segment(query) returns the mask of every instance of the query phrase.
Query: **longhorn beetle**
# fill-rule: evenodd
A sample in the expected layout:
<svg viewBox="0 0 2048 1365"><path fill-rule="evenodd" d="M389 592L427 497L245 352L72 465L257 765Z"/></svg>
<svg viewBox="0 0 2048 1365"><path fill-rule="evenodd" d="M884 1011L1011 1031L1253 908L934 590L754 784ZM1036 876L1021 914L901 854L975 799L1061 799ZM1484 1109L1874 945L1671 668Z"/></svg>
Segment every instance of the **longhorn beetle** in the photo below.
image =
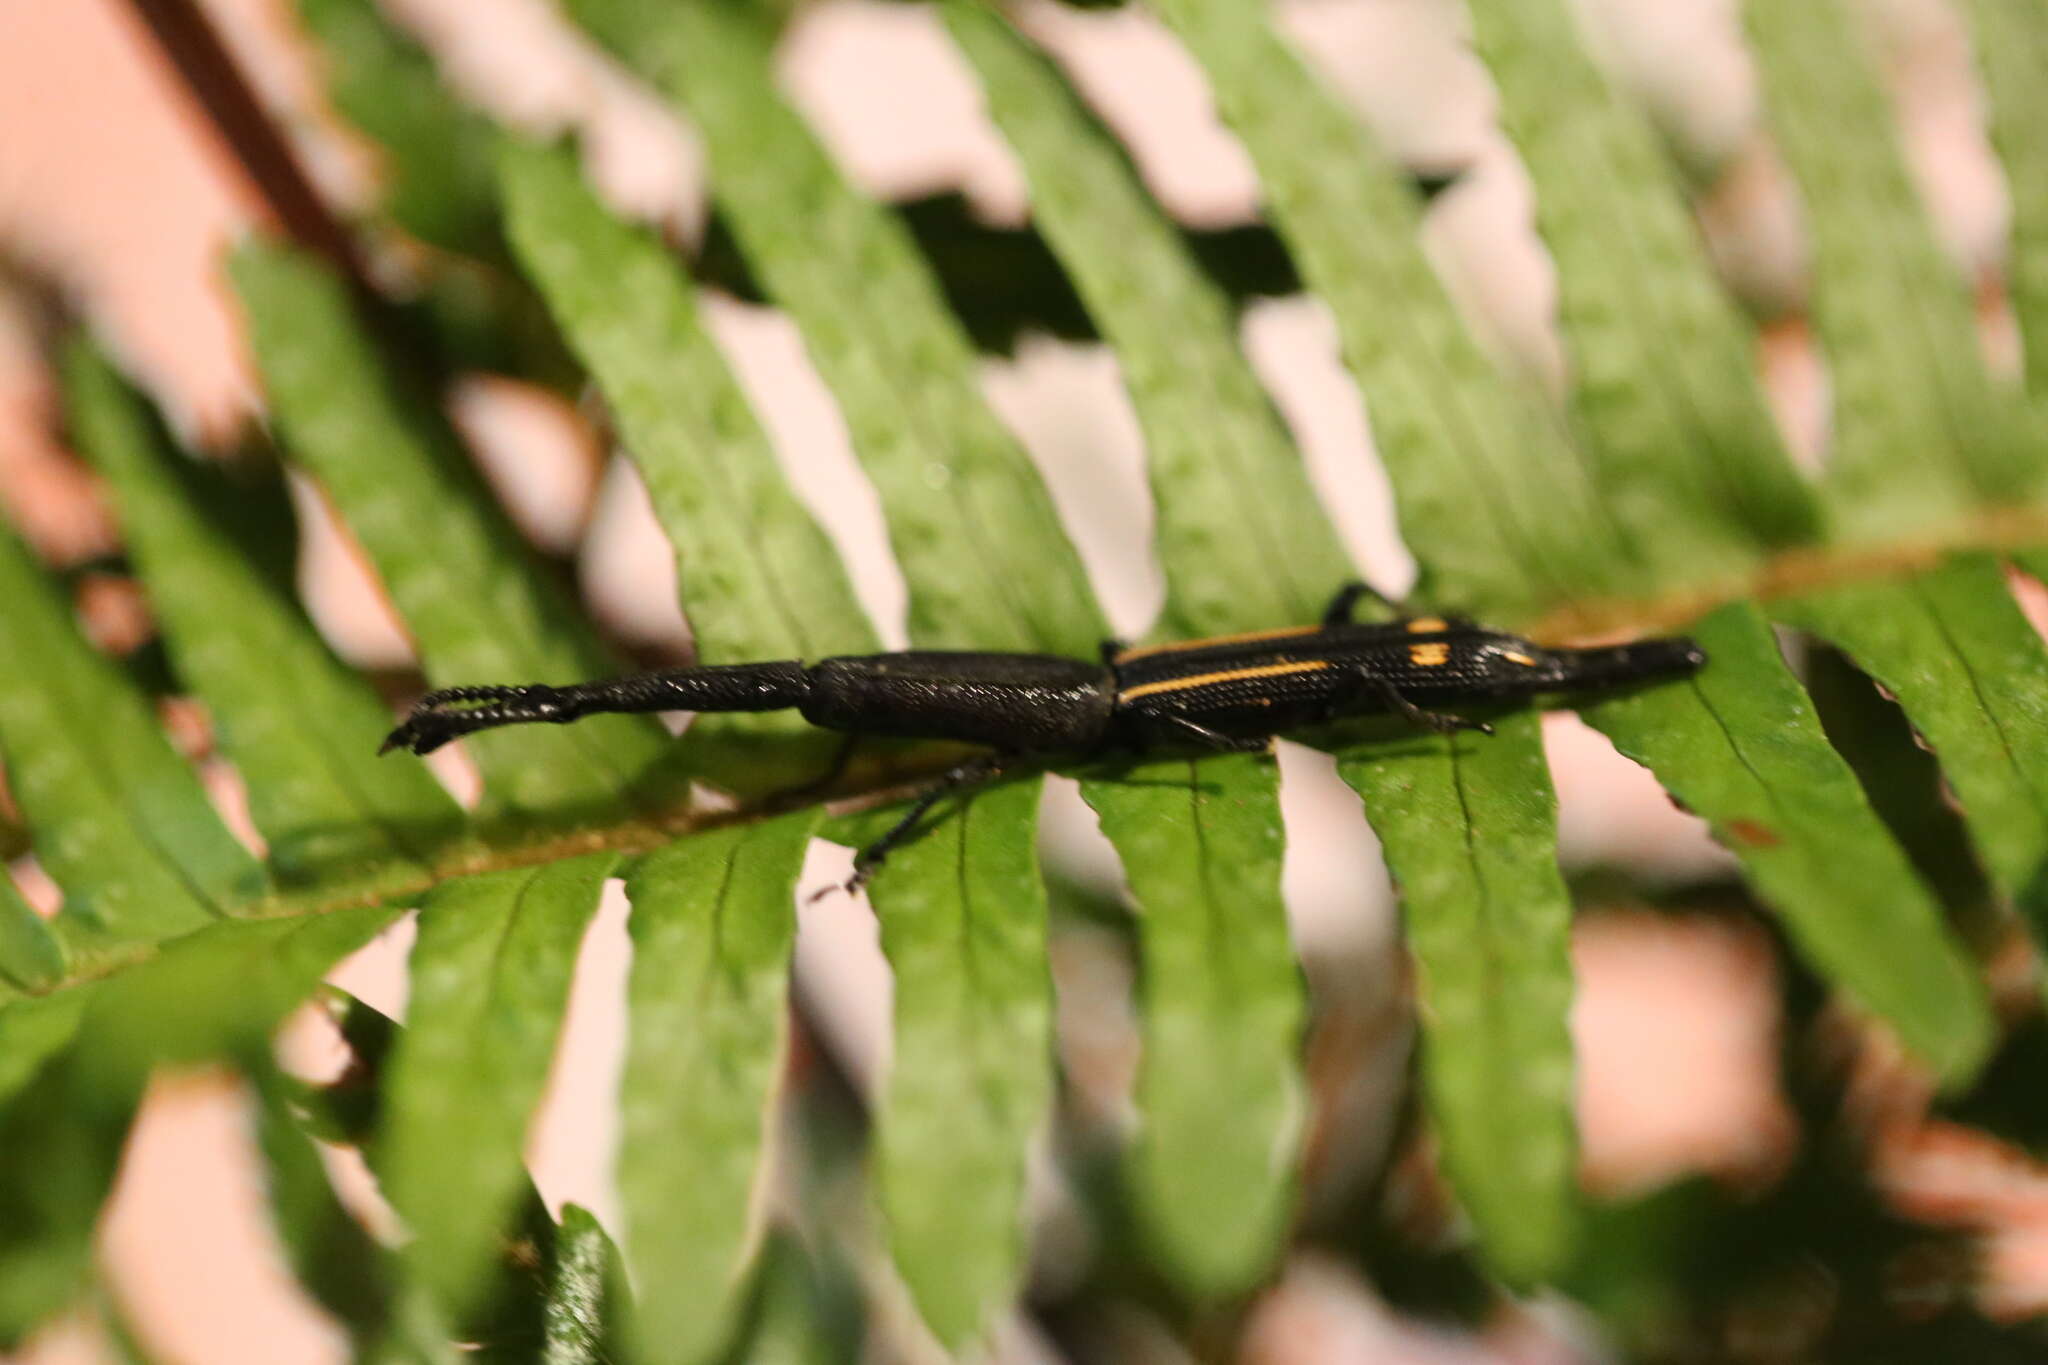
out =
<svg viewBox="0 0 2048 1365"><path fill-rule="evenodd" d="M858 889L948 791L992 779L1019 759L1183 748L1221 752L1262 752L1275 735L1357 715L1385 713L1439 734L1491 725L1424 706L1526 699L1538 694L1603 690L1692 674L1707 661L1690 638L1652 638L1621 646L1549 649L1460 617L1418 615L1360 582L1338 591L1318 624L1131 648L1105 641L1099 662L1027 653L908 651L822 660L698 666L582 684L456 687L428 693L382 745L425 754L466 733L512 724L569 722L591 714L662 711L751 712L796 708L812 724L847 735L831 774L811 786L821 790L838 776L860 736L955 740L988 746L993 752L948 770L887 833L860 851L848 890ZM1392 622L1355 624L1354 609L1368 597L1397 614Z"/></svg>

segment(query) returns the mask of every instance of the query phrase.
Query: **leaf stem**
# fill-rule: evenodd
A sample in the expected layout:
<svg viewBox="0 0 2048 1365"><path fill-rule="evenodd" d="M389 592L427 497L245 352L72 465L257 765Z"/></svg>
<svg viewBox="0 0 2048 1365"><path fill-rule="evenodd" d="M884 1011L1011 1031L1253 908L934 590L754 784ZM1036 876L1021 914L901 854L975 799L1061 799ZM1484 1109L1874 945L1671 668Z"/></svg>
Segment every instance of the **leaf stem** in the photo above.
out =
<svg viewBox="0 0 2048 1365"><path fill-rule="evenodd" d="M236 160L271 213L289 236L330 260L364 296L374 292L352 238L327 207L298 162L288 141L265 111L222 40L195 0L129 0L129 4Z"/></svg>

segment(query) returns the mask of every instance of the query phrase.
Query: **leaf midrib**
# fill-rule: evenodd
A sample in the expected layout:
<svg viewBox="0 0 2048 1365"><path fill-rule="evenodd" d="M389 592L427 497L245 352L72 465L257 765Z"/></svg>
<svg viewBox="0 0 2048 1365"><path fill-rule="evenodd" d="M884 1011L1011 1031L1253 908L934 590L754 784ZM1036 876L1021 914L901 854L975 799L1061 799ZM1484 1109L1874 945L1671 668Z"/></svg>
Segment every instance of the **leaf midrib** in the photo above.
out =
<svg viewBox="0 0 2048 1365"><path fill-rule="evenodd" d="M1972 658L1949 629L1942 612L1925 590L1924 584L1916 581L1908 585L1921 602L1931 623L1944 642L1968 681L1979 711L1984 715L1998 739L2001 754L2009 768L2032 797L2037 810L2048 815L2048 796L2036 782L2030 765L2022 764L2006 726L2003 710L1994 704L1987 694Z"/></svg>

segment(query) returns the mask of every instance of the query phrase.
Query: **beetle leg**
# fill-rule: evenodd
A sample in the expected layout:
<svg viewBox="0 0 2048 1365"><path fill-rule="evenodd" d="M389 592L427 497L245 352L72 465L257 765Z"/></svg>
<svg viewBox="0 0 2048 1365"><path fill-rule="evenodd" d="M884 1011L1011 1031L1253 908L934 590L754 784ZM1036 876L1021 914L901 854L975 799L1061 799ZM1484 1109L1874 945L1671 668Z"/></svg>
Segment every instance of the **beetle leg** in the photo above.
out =
<svg viewBox="0 0 2048 1365"><path fill-rule="evenodd" d="M1418 728L1426 729L1439 734L1447 734L1460 730L1476 730L1489 735L1495 732L1490 724L1460 716L1424 710L1402 695L1392 683L1384 678L1367 676L1361 673L1361 677L1379 693L1392 709Z"/></svg>
<svg viewBox="0 0 2048 1365"><path fill-rule="evenodd" d="M843 890L850 895L862 889L893 851L909 840L921 820L941 799L963 787L982 784L997 777L1016 757L1011 754L996 754L980 757L960 764L943 774L932 787L914 800L909 809L891 828L856 854L853 875L843 883L829 885L810 897L813 904L835 890Z"/></svg>
<svg viewBox="0 0 2048 1365"><path fill-rule="evenodd" d="M774 791L767 796L762 804L771 807L791 806L803 803L828 791L845 775L862 737L859 733L850 732L843 735L831 761L823 774L811 780Z"/></svg>
<svg viewBox="0 0 2048 1365"><path fill-rule="evenodd" d="M1347 584L1332 598L1321 619L1322 629L1334 629L1354 624L1355 608L1360 600L1367 599L1377 602L1392 614L1393 621L1401 623L1432 617L1442 620L1448 626L1463 627L1475 624L1470 617L1453 613L1427 610L1408 600L1392 598L1368 584L1360 581Z"/></svg>
<svg viewBox="0 0 2048 1365"><path fill-rule="evenodd" d="M1106 666L1114 666L1118 657L1129 648L1128 642L1114 638L1106 638L1099 642L1099 653L1102 663Z"/></svg>
<svg viewBox="0 0 2048 1365"><path fill-rule="evenodd" d="M1271 745L1271 736L1235 737L1222 734L1183 716L1169 712L1163 712L1154 717L1172 725L1201 742L1202 746L1221 752L1235 752L1250 753L1267 751Z"/></svg>
<svg viewBox="0 0 2048 1365"><path fill-rule="evenodd" d="M1391 607L1384 596L1362 581L1353 581L1342 586L1333 596L1323 612L1320 623L1323 628L1330 629L1352 624L1356 604L1363 598L1374 598Z"/></svg>
<svg viewBox="0 0 2048 1365"><path fill-rule="evenodd" d="M1322 616L1320 624L1325 629L1339 628L1353 624L1357 604L1362 600L1372 600L1384 607L1396 620L1405 621L1424 614L1405 601L1391 598L1376 588L1362 581L1354 581L1343 585L1331 599Z"/></svg>

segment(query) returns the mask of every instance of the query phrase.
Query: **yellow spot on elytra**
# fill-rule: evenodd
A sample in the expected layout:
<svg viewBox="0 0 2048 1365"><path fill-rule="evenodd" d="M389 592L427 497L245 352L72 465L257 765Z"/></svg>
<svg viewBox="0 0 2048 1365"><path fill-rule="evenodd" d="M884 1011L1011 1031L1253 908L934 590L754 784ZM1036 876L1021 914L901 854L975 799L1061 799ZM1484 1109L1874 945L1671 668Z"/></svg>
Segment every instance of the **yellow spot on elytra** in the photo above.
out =
<svg viewBox="0 0 2048 1365"><path fill-rule="evenodd" d="M1197 689L1206 686L1239 680L1288 675L1324 670L1332 666L1327 660L1284 663L1209 673L1145 684L1123 691L1119 700L1127 701L1158 694Z"/></svg>
<svg viewBox="0 0 2048 1365"><path fill-rule="evenodd" d="M1501 656L1512 662L1525 667L1535 667L1539 663L1536 659L1528 655L1517 652L1503 651Z"/></svg>
<svg viewBox="0 0 2048 1365"><path fill-rule="evenodd" d="M1419 617L1406 622L1406 630L1412 633L1421 633L1441 631L1448 629L1448 622L1442 618L1434 617Z"/></svg>
<svg viewBox="0 0 2048 1365"><path fill-rule="evenodd" d="M1450 646L1446 643L1432 643L1410 646L1409 657L1412 664L1419 667L1433 667L1448 664L1450 656Z"/></svg>

